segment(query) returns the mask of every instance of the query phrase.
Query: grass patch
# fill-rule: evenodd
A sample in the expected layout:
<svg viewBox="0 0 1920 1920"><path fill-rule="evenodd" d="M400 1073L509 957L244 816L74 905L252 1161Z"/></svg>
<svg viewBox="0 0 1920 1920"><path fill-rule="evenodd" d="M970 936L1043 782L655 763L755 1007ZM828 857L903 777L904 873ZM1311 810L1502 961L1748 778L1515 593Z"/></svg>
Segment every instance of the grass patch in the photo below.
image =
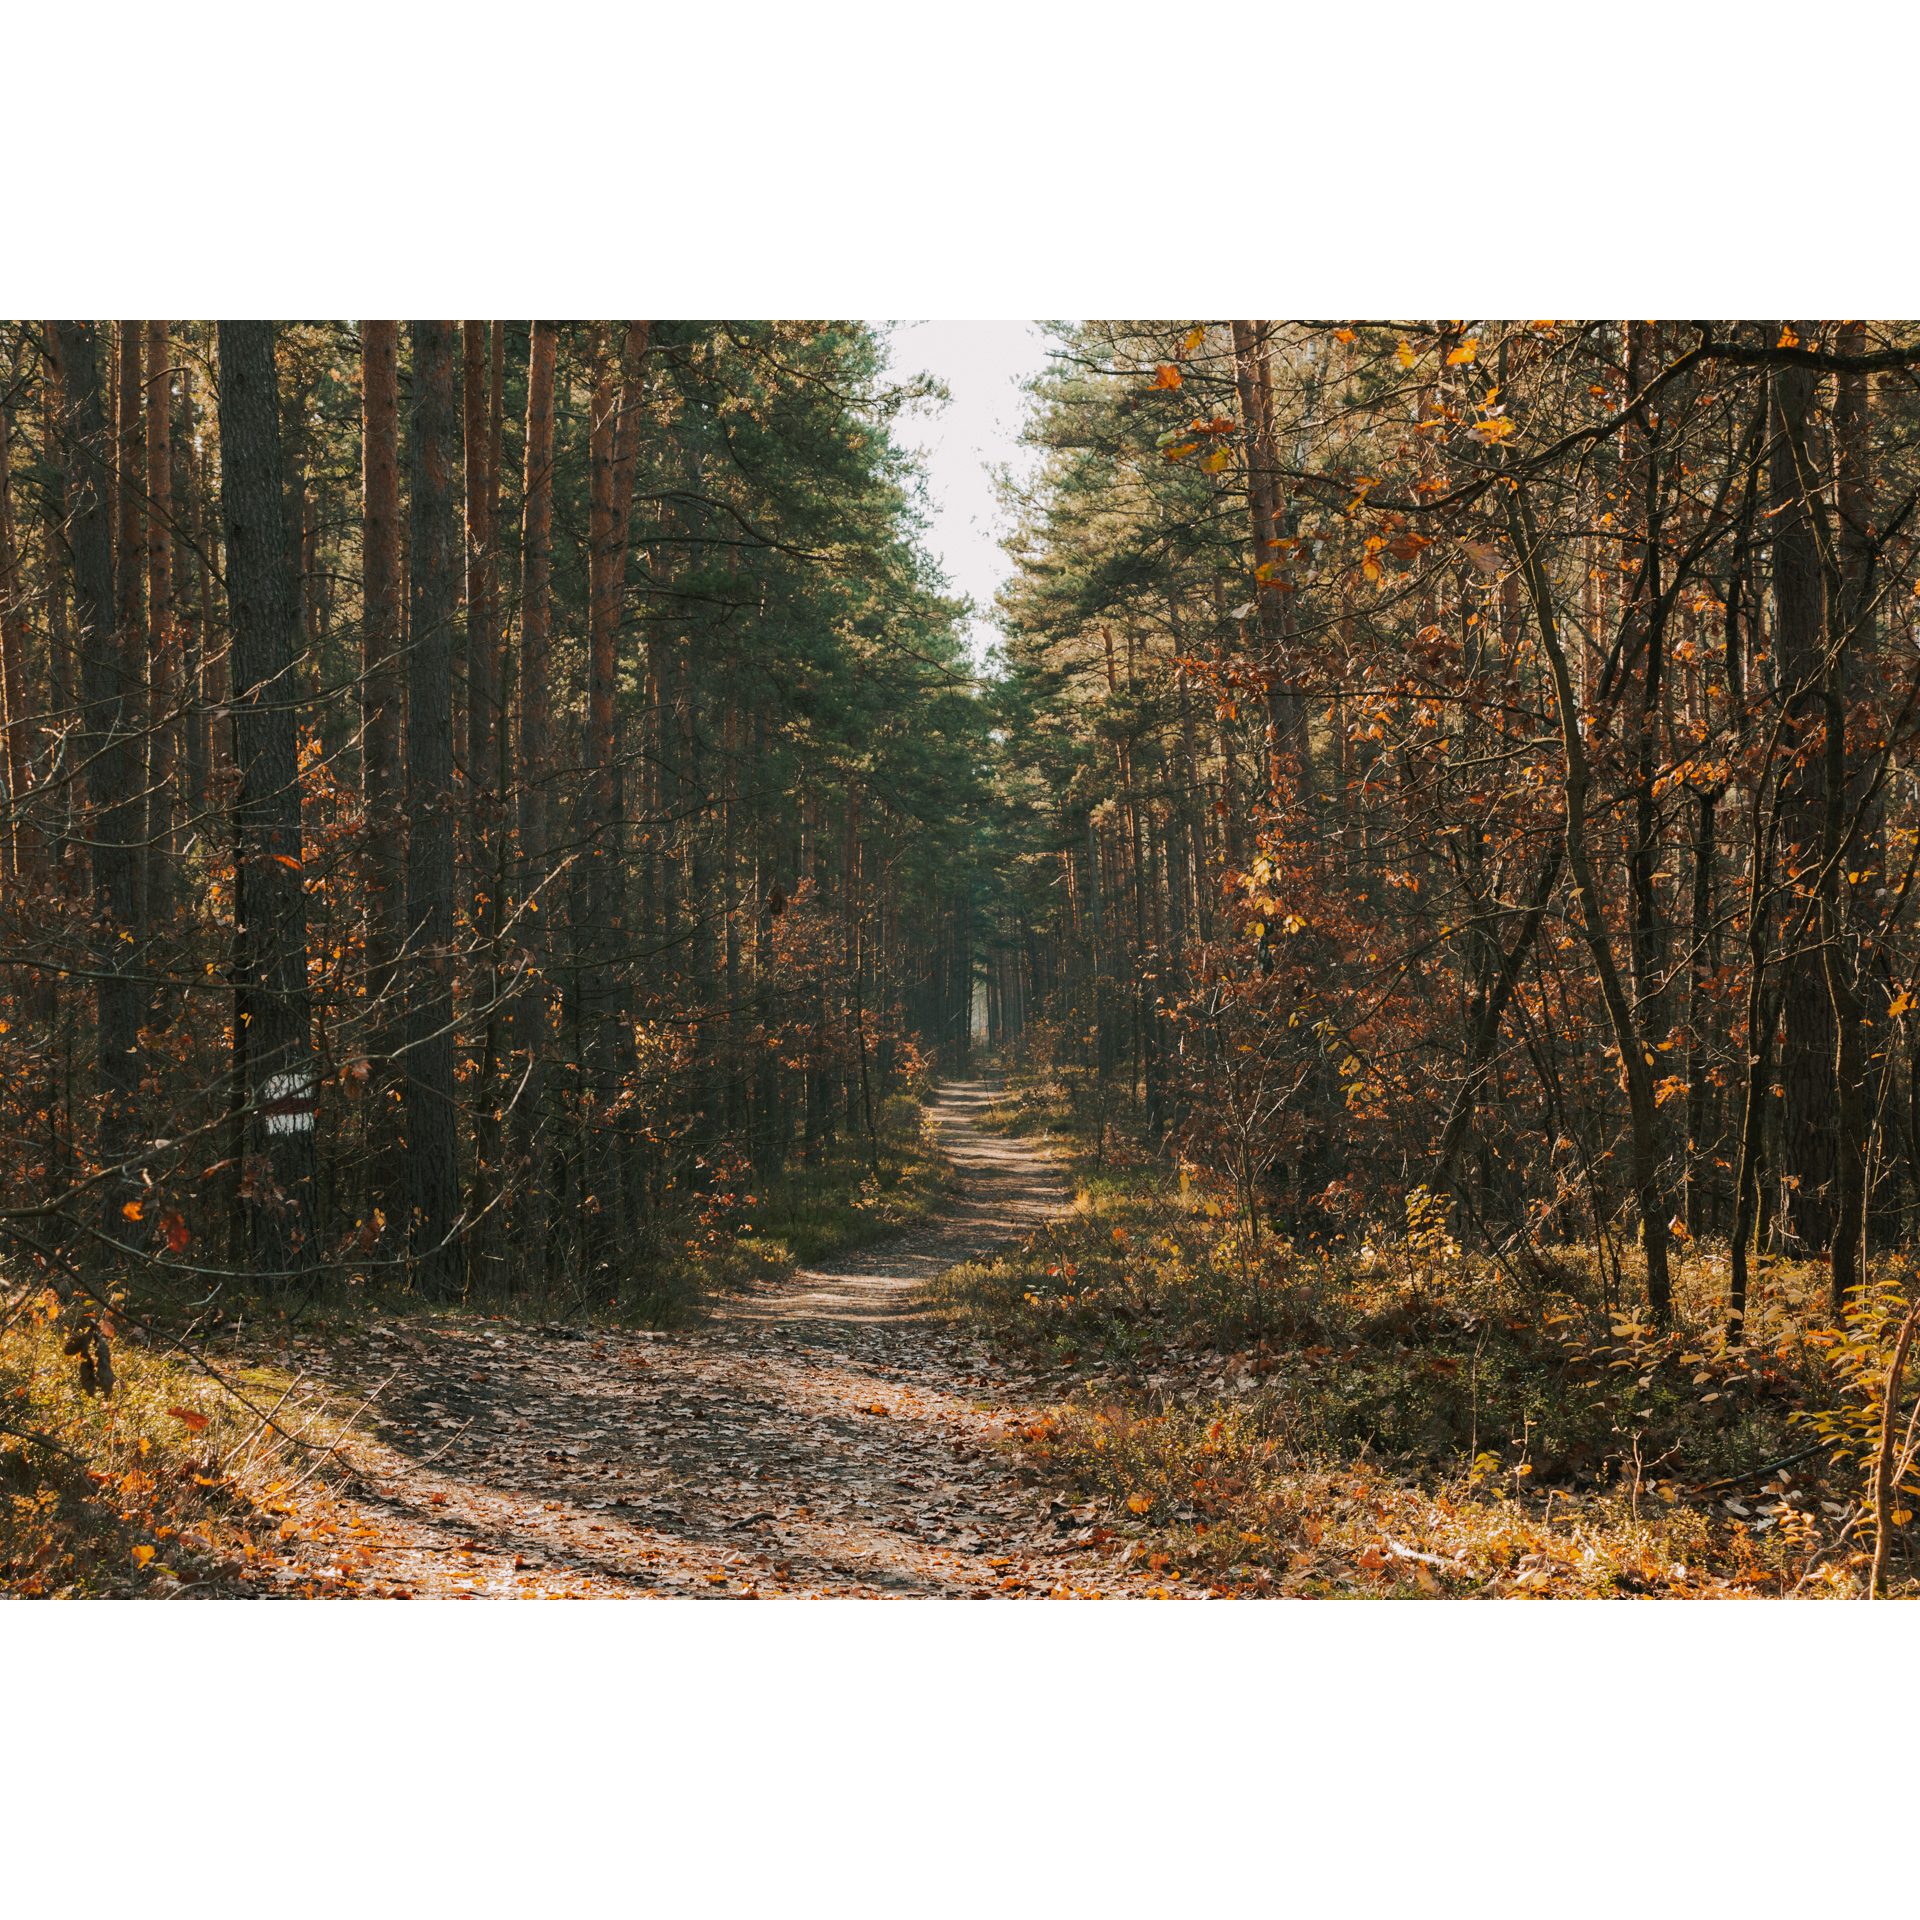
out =
<svg viewBox="0 0 1920 1920"><path fill-rule="evenodd" d="M57 1300L36 1289L14 1293L0 1308L0 1590L28 1597L132 1596L167 1592L206 1581L239 1593L268 1572L289 1505L282 1496L305 1468L288 1464L302 1456L245 1406L177 1354L148 1351L107 1320L114 1381L110 1397L84 1392ZM222 1370L264 1411L292 1384L279 1370L245 1365ZM314 1412L291 1397L281 1403L275 1423L329 1444L333 1433L313 1428Z"/></svg>
<svg viewBox="0 0 1920 1920"><path fill-rule="evenodd" d="M894 1113L879 1134L880 1181L875 1180L862 1142L827 1143L818 1167L794 1166L769 1187L754 1213L753 1232L736 1244L770 1266L813 1263L862 1247L924 1222L934 1213L953 1182L951 1172L912 1102L897 1102L911 1112L910 1126Z"/></svg>

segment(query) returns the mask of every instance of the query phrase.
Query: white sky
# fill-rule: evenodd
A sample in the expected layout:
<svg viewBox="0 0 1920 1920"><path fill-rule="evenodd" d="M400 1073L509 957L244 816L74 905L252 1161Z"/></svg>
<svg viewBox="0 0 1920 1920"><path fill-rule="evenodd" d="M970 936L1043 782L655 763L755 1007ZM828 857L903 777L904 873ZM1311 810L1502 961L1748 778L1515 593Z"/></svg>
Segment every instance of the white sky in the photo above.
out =
<svg viewBox="0 0 1920 1920"><path fill-rule="evenodd" d="M897 378L928 371L949 386L952 402L937 414L919 413L904 419L898 431L902 444L919 451L928 476L933 518L925 542L947 575L950 591L971 595L981 610L970 636L976 661L998 637L990 616L993 597L1009 568L997 541L1001 527L988 468L1011 464L1016 473L1029 471L1036 455L1016 445L1025 403L1018 383L1044 365L1047 342L1031 321L909 321L891 323L892 370Z"/></svg>

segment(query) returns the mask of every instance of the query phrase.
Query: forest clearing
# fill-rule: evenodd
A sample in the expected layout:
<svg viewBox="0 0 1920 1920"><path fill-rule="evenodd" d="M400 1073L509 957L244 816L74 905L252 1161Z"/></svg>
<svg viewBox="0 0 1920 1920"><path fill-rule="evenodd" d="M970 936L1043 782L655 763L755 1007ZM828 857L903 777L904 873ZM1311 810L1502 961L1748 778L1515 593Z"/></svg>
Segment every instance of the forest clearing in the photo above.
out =
<svg viewBox="0 0 1920 1920"><path fill-rule="evenodd" d="M999 476L1008 570L988 651L934 560L908 423L943 400L870 322L665 321L4 322L0 350L0 1592L29 1597L1851 1598L1913 1595L1920 1446L1920 934L1920 326L1862 321L1090 321L1054 323L1022 404L1032 468Z"/></svg>

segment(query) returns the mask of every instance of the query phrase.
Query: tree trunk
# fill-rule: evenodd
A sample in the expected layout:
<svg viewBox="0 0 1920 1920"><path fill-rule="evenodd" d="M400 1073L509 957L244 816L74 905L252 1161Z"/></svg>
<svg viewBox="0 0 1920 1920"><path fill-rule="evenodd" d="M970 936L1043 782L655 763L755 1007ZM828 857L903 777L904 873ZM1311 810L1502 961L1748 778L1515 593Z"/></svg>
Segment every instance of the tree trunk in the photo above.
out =
<svg viewBox="0 0 1920 1920"><path fill-rule="evenodd" d="M134 933L138 924L139 846L144 834L136 677L116 635L111 526L116 500L109 433L101 400L95 325L63 320L56 324L66 399L65 447L76 634L81 666L82 755L90 820L87 828L98 929L94 956L100 1112L95 1159L110 1172L103 1186L102 1222L109 1237L119 1239L125 1223L120 1209L133 1185L127 1157L136 1137L137 1054L143 1002Z"/></svg>
<svg viewBox="0 0 1920 1920"><path fill-rule="evenodd" d="M1805 488L1796 472L1792 443L1804 434L1816 380L1810 369L1789 366L1774 372L1770 471L1776 671L1794 725L1783 822L1782 860L1788 877L1801 876L1802 891L1817 869L1826 811L1826 765L1820 734L1824 610L1821 575ZM1820 946L1781 955L1784 1026L1780 1075L1784 1095L1783 1138L1785 1173L1794 1181L1791 1227L1804 1249L1830 1247L1838 1217L1839 1187L1838 1099L1834 1068L1837 1038Z"/></svg>
<svg viewBox="0 0 1920 1920"><path fill-rule="evenodd" d="M176 696L178 643L173 610L171 392L168 322L155 319L146 326L146 567L152 726L149 767L146 909L149 926L162 935L172 926L174 799L177 723L173 711Z"/></svg>
<svg viewBox="0 0 1920 1920"><path fill-rule="evenodd" d="M241 1182L241 1196L253 1198L252 1241L259 1270L280 1275L311 1263L318 1249L314 1161L315 1062L311 1026L297 734L299 611L287 554L278 402L272 324L244 320L219 324L219 420L239 793L236 800L236 1030L245 1036L250 1158Z"/></svg>
<svg viewBox="0 0 1920 1920"><path fill-rule="evenodd" d="M481 1059L471 1095L475 1154L470 1204L469 1284L491 1292L505 1248L496 1203L502 1184L502 1133L498 1091L498 953L500 922L498 739L504 733L497 631L497 463L494 446L498 402L485 322L466 322L463 331L464 443L467 609L467 747L469 924L478 959L475 1001L484 1026ZM497 341L504 329L495 321L492 330Z"/></svg>
<svg viewBox="0 0 1920 1920"><path fill-rule="evenodd" d="M458 595L460 540L453 479L460 442L457 360L460 329L451 321L412 321L413 412L410 434L410 551L406 800L407 858L406 904L407 1047L405 1075L410 1254L418 1288L431 1299L457 1296L461 1283L454 1057L454 774L452 748L453 628Z"/></svg>
<svg viewBox="0 0 1920 1920"><path fill-rule="evenodd" d="M515 1171L514 1239L523 1273L538 1283L546 1272L549 1233L544 1084L550 999L543 957L551 950L546 931L552 905L548 888L548 809L545 782L550 754L550 622L556 322L534 321L531 333L524 456L518 788L519 808L521 940L530 953L535 972L514 1003L512 1049L525 1081L513 1108L512 1146Z"/></svg>
<svg viewBox="0 0 1920 1920"><path fill-rule="evenodd" d="M370 1068L365 1091L368 1155L365 1225L383 1218L399 1234L407 1180L400 1148L398 1107L404 1027L398 971L405 902L400 673L402 584L400 550L398 323L384 319L362 322L363 484L363 603L360 696L362 727L362 796L366 827L363 1036Z"/></svg>
<svg viewBox="0 0 1920 1920"><path fill-rule="evenodd" d="M0 819L0 882L10 884L36 866L31 831L25 816L29 787L32 744L24 658L26 638L20 562L12 504L10 443L12 423L10 410L0 409L0 703L3 707L4 751L0 766L5 782L5 814Z"/></svg>
<svg viewBox="0 0 1920 1920"><path fill-rule="evenodd" d="M150 778L147 765L153 720L158 718L151 701L151 657L145 619L145 545L142 501L147 477L142 413L145 325L137 321L117 322L117 534L115 544L116 615L126 675L127 723L142 733L140 774L142 829L135 852L136 866L134 940L143 966L147 964L148 910L147 790Z"/></svg>

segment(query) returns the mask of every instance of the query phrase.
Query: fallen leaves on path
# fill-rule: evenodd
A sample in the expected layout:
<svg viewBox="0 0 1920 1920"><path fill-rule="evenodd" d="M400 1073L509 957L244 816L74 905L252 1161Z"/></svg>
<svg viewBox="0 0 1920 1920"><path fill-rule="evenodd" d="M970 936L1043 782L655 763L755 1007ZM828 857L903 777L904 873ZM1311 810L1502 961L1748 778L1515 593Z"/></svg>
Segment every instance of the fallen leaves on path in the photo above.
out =
<svg viewBox="0 0 1920 1920"><path fill-rule="evenodd" d="M896 1241L724 1303L721 1317L689 1335L517 1325L477 1317L367 1330L300 1356L341 1396L359 1396L404 1363L378 1404L379 1434L352 1447L353 1477L334 1490L310 1485L299 1500L277 1586L282 1593L400 1597L1067 1597L1189 1592L1166 1567L1122 1562L1111 1531L1016 1484L1007 1440L1042 1411L1046 1399L987 1347L931 1317L917 1297L926 1278L1029 1230L1065 1197L1051 1168L1023 1144L975 1132L967 1121L984 1088L948 1087L935 1116L964 1181L963 1199L938 1222Z"/></svg>

